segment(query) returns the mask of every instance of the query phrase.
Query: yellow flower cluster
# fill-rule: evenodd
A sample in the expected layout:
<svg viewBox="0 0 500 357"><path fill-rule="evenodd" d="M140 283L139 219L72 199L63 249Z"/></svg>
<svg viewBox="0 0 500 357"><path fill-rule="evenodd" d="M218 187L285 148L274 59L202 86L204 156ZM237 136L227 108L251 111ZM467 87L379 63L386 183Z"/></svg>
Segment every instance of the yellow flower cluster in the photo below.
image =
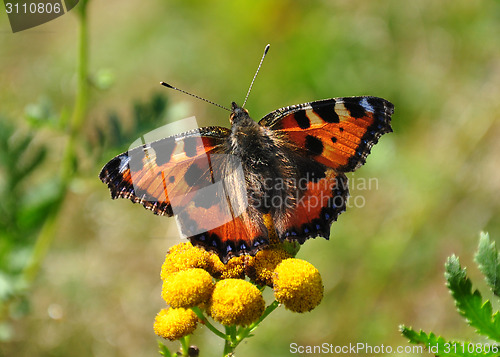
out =
<svg viewBox="0 0 500 357"><path fill-rule="evenodd" d="M209 300L211 294L214 286L212 278L208 272L199 268L191 268L173 274L163 281L162 296L168 305L174 308L180 308L178 307L189 308L205 303Z"/></svg>
<svg viewBox="0 0 500 357"><path fill-rule="evenodd" d="M298 259L291 258L282 261L277 267L274 273L273 284L274 293L276 300L284 305L288 309L295 312L305 312L310 311L316 307L322 300L324 288L321 277L318 270L313 265L306 261Z"/></svg>
<svg viewBox="0 0 500 357"><path fill-rule="evenodd" d="M187 243L182 243L171 248L167 254L161 272L161 277L163 281L162 296L169 306L157 315L154 326L155 334L171 340L178 339L192 333L198 320L195 313L190 309L196 307L206 311L213 319L227 326L235 325L247 326L259 320L265 310L265 303L261 291L253 284L273 287L276 300L290 310L297 312L309 311L319 304L323 295L323 287L319 273L310 263L290 257L293 255L274 243L269 249L258 252L255 257L243 256L232 259L224 265L216 255ZM245 280L246 275L254 284Z"/></svg>
<svg viewBox="0 0 500 357"><path fill-rule="evenodd" d="M190 334L195 330L198 320L196 315L191 309L177 308L168 308L160 311L155 318L154 326L154 330L157 335L166 339L173 341Z"/></svg>
<svg viewBox="0 0 500 357"><path fill-rule="evenodd" d="M239 279L228 279L219 281L216 285L207 310L210 316L215 320L227 326L234 325L246 326L258 320L264 311L265 306L265 302L260 291L253 285L247 281Z"/></svg>

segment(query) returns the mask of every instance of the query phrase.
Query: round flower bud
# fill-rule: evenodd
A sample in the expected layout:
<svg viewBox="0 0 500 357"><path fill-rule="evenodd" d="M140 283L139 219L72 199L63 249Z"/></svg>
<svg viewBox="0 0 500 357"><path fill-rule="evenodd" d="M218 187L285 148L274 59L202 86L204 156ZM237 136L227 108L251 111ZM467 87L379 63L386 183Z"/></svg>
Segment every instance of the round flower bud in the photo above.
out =
<svg viewBox="0 0 500 357"><path fill-rule="evenodd" d="M308 262L300 259L290 258L283 261L276 267L273 280L273 289L276 300L284 305L288 309L295 312L305 312L310 311L316 307L322 300L324 290L321 277L318 270L314 266Z"/></svg>
<svg viewBox="0 0 500 357"><path fill-rule="evenodd" d="M209 273L202 269L196 268L192 268L187 270L181 271L170 275L167 280L164 281L162 288L162 297L170 307L177 308L181 307L186 308L196 306L208 302L214 287L214 284Z"/></svg>
<svg viewBox="0 0 500 357"><path fill-rule="evenodd" d="M192 310L180 308L176 309L172 308L162 309L156 316L154 324L154 332L159 336L172 341L177 340L194 332L197 325L198 319L196 315Z"/></svg>
<svg viewBox="0 0 500 357"><path fill-rule="evenodd" d="M266 285L272 287L273 281L274 271L277 265L283 260L291 257L290 253L279 247L272 247L272 248L259 251L246 267L246 274L252 281L259 285L264 286Z"/></svg>
<svg viewBox="0 0 500 357"><path fill-rule="evenodd" d="M235 257L229 260L227 264L223 264L219 258L216 254L210 253L210 256L208 262L207 270L214 278L219 279L229 279L227 278L243 279L245 276L245 265L248 260L253 257L247 256L243 256Z"/></svg>
<svg viewBox="0 0 500 357"><path fill-rule="evenodd" d="M206 268L208 262L209 254L204 250L194 246L190 243L182 243L171 247L166 256L161 269L161 279L166 280L170 274L191 268Z"/></svg>
<svg viewBox="0 0 500 357"><path fill-rule="evenodd" d="M218 282L215 286L207 311L215 320L227 326L234 325L239 325L246 326L258 320L264 311L265 306L265 302L260 291L253 285L247 281L238 279L226 279Z"/></svg>

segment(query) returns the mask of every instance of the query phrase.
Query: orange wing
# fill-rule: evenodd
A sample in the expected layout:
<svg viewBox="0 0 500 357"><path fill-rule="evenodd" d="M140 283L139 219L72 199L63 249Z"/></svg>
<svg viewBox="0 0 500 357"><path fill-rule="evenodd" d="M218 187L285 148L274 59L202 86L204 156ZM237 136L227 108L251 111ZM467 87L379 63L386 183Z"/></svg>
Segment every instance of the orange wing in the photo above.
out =
<svg viewBox="0 0 500 357"><path fill-rule="evenodd" d="M355 170L364 164L372 146L377 143L381 135L392 131L390 121L395 107L389 102L380 98L366 96L329 99L279 109L266 116L258 123L273 130L287 138L292 148L339 172L346 172Z"/></svg>
<svg viewBox="0 0 500 357"><path fill-rule="evenodd" d="M290 206L286 219L274 214L273 221L278 237L282 240L296 241L302 244L308 239L320 236L329 239L331 225L346 208L347 199L349 194L348 189L347 178L344 173L339 173L312 159L290 152L289 155L296 164L297 174L295 182L295 190L294 205Z"/></svg>
<svg viewBox="0 0 500 357"><path fill-rule="evenodd" d="M99 177L109 187L113 199L120 198L126 198L142 205L156 214L172 216L173 212L171 202L172 198L181 198L190 192L193 192L209 185L214 182L210 168L209 155L224 152L224 144L230 130L220 127L210 127L198 129L185 133L172 136L135 148L117 156L107 163L101 171Z"/></svg>
<svg viewBox="0 0 500 357"><path fill-rule="evenodd" d="M217 253L223 262L227 262L231 257L243 254L254 254L264 245L268 243L268 234L261 217L247 202L244 174L238 159L231 155L226 141L231 130L220 127L208 127L169 137L135 148L116 157L104 166L100 174L100 179L107 184L113 198L126 198L145 207L159 215L175 216L181 233L194 243Z"/></svg>
<svg viewBox="0 0 500 357"><path fill-rule="evenodd" d="M286 221L274 220L279 239L295 240L302 244L306 239L321 236L328 239L330 234L330 226L345 209L348 192L347 178L343 172L353 171L364 164L371 148L384 133L391 132L390 120L395 107L384 99L373 97L350 97L323 100L279 109L265 116L258 124L268 128L281 137L298 165L297 203Z"/></svg>

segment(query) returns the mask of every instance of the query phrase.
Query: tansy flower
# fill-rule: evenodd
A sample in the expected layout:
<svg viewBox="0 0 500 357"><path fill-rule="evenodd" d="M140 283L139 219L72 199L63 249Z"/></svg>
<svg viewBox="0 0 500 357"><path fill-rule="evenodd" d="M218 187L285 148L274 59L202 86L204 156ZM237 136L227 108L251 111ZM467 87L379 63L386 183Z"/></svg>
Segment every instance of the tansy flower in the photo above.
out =
<svg viewBox="0 0 500 357"><path fill-rule="evenodd" d="M167 309L162 309L156 316L154 324L154 331L159 336L172 341L191 334L196 328L198 320L196 314L192 311L188 309L178 308L179 309L169 308Z"/></svg>
<svg viewBox="0 0 500 357"><path fill-rule="evenodd" d="M306 312L311 310L317 306L321 302L323 295L323 289L322 280L318 270L311 263L299 259L291 258L282 261L275 270L275 274L273 280L273 289L276 300L284 305L288 309L295 312Z"/></svg>
<svg viewBox="0 0 500 357"><path fill-rule="evenodd" d="M171 307L176 308L182 307L185 308L192 307L204 303L208 301L213 290L214 284L209 273L202 269L194 268L184 270L172 274L164 281L162 289L162 297Z"/></svg>
<svg viewBox="0 0 500 357"><path fill-rule="evenodd" d="M241 325L246 326L258 320L264 311L265 303L261 293L256 287L247 281L239 279L226 279L218 282L215 286L207 311L215 320L226 326L233 325Z"/></svg>
<svg viewBox="0 0 500 357"><path fill-rule="evenodd" d="M207 270L214 278L219 279L229 279L227 278L243 279L245 276L245 265L253 257L247 256L241 256L233 258L226 264L223 264L219 258L216 254L210 253L208 263Z"/></svg>
<svg viewBox="0 0 500 357"><path fill-rule="evenodd" d="M284 259L291 258L291 254L286 251L282 248L275 245L274 247L258 252L254 258L246 265L246 275L255 283L262 286L266 285L272 287L273 282L272 281L274 275L274 271L277 265Z"/></svg>
<svg viewBox="0 0 500 357"><path fill-rule="evenodd" d="M167 254L161 269L161 279L165 281L170 274L191 268L206 268L208 263L209 255L205 250L194 246L190 243L181 243L170 248Z"/></svg>

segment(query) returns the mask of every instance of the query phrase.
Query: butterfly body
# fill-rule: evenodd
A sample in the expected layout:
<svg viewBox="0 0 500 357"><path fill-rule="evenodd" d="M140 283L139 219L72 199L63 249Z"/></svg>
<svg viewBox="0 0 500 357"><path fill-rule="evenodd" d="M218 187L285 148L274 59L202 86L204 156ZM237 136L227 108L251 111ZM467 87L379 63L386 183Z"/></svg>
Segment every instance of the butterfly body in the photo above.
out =
<svg viewBox="0 0 500 357"><path fill-rule="evenodd" d="M331 224L345 208L348 195L346 172L353 171L363 164L372 147L382 134L392 131L389 125L394 106L386 100L374 97L351 97L330 99L282 108L270 113L257 123L251 118L246 110L232 102L231 128L209 127L173 136L133 149L114 158L101 170L100 179L109 186L113 198L123 197L140 203L157 214L170 216L175 215L181 232L195 244L217 253L223 262L243 254L253 254L269 245L269 233L264 221L264 214L271 217L279 239L297 241L302 244L306 239L320 236L329 239Z"/></svg>

